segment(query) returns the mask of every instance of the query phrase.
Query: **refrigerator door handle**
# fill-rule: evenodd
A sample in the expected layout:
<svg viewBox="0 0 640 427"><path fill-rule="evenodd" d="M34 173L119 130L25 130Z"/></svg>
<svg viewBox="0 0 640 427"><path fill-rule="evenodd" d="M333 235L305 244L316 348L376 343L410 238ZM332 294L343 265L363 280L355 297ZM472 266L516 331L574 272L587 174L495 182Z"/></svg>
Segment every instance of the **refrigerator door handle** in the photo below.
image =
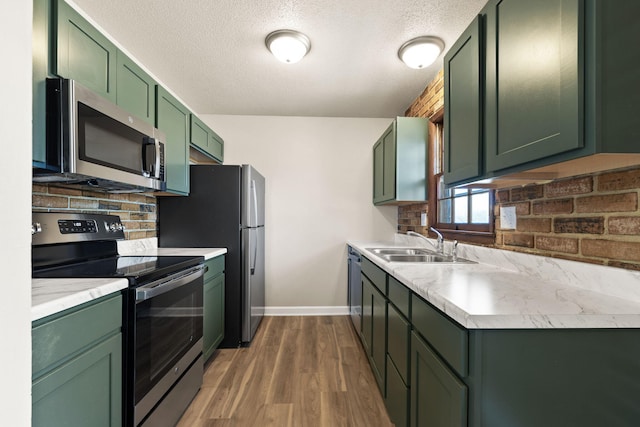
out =
<svg viewBox="0 0 640 427"><path fill-rule="evenodd" d="M256 184L255 180L251 180L251 187L253 202L253 209L254 217L250 225L251 227L255 227L259 225L258 222L258 206L257 195Z"/></svg>
<svg viewBox="0 0 640 427"><path fill-rule="evenodd" d="M253 245L253 261L250 269L250 273L251 275L255 275L256 263L257 263L258 237L256 232L251 232L252 239L255 239L255 243Z"/></svg>

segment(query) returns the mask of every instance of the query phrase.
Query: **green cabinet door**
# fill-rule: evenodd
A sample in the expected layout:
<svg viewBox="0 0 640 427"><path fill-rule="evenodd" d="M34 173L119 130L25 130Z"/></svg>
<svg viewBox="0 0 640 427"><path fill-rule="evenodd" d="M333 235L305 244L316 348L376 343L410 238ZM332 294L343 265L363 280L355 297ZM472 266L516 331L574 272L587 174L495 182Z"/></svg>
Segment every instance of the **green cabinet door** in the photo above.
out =
<svg viewBox="0 0 640 427"><path fill-rule="evenodd" d="M427 171L427 120L423 118L403 117L397 117L373 146L373 201L374 205L387 204L395 204L413 201L424 201L427 197L426 175Z"/></svg>
<svg viewBox="0 0 640 427"><path fill-rule="evenodd" d="M382 202L386 200L384 192L384 148L383 139L379 139L374 145L373 150L373 200L374 204Z"/></svg>
<svg viewBox="0 0 640 427"><path fill-rule="evenodd" d="M184 195L189 194L189 121L190 113L188 109L171 95L162 86L156 85L156 127L166 134L165 153L165 172L168 192Z"/></svg>
<svg viewBox="0 0 640 427"><path fill-rule="evenodd" d="M409 389L405 384L401 376L391 358L387 355L387 366L385 406L387 410L389 417L396 427L404 427L408 426L409 403Z"/></svg>
<svg viewBox="0 0 640 427"><path fill-rule="evenodd" d="M483 153L484 147L482 131L483 115L482 107L483 101L481 89L483 84L481 81L483 64L481 60L482 45L481 28L481 19L479 15L463 33L449 50L444 59L444 95L445 99L444 130L444 161L443 168L445 184L457 184L471 181L481 176L484 171L483 163L484 159Z"/></svg>
<svg viewBox="0 0 640 427"><path fill-rule="evenodd" d="M584 145L583 132L584 86L582 56L584 45L584 0L543 0L539 1L493 0L487 5L486 26L486 159L487 172L498 171L578 148Z"/></svg>
<svg viewBox="0 0 640 427"><path fill-rule="evenodd" d="M117 76L116 103L121 107L133 115L155 126L155 100L156 102L155 88L156 82L141 68L122 52L118 50L117 55Z"/></svg>
<svg viewBox="0 0 640 427"><path fill-rule="evenodd" d="M122 422L122 299L121 293L115 293L33 322L32 329L32 421L34 426L120 426Z"/></svg>
<svg viewBox="0 0 640 427"><path fill-rule="evenodd" d="M370 359L371 356L373 323L373 297L374 287L367 277L362 276L362 330L361 337L365 352Z"/></svg>
<svg viewBox="0 0 640 427"><path fill-rule="evenodd" d="M54 0L56 18L55 33L55 45L53 52L55 56L53 73L63 77L73 79L102 96L114 102L116 101L116 63L117 49L115 45L90 24L77 12L62 0Z"/></svg>
<svg viewBox="0 0 640 427"><path fill-rule="evenodd" d="M431 349L416 333L412 331L411 350L410 426L415 427L427 426L432 427L462 427L467 426L467 387L448 368Z"/></svg>
<svg viewBox="0 0 640 427"><path fill-rule="evenodd" d="M225 277L224 273L225 265L225 256L221 255L205 261L206 269L204 277L203 304L203 356L205 361L210 357L220 344L224 337L224 321L225 313L224 309L225 287Z"/></svg>
<svg viewBox="0 0 640 427"><path fill-rule="evenodd" d="M74 426L96 426L113 427L122 425L122 354L121 333L110 338L76 357L35 381L32 386L32 423L33 427Z"/></svg>
<svg viewBox="0 0 640 427"><path fill-rule="evenodd" d="M386 340L387 336L386 321L386 316L387 302L384 295L374 288L372 292L372 332L371 355L373 373L384 398L386 395L386 361L387 349Z"/></svg>
<svg viewBox="0 0 640 427"><path fill-rule="evenodd" d="M49 56L50 2L47 0L34 0L33 5L32 57L32 139L33 141L32 148L33 167L46 167L46 79L49 74Z"/></svg>
<svg viewBox="0 0 640 427"><path fill-rule="evenodd" d="M387 353L386 376L386 390L385 405L392 421L398 426L408 426L409 395L410 373L410 343L411 325L392 303L388 303L387 308ZM389 290L391 291L391 284L394 279L389 277Z"/></svg>
<svg viewBox="0 0 640 427"><path fill-rule="evenodd" d="M195 115L191 113L190 134L190 140L191 146L204 154L208 157L212 158L222 164L224 156L224 142L221 137L220 137Z"/></svg>

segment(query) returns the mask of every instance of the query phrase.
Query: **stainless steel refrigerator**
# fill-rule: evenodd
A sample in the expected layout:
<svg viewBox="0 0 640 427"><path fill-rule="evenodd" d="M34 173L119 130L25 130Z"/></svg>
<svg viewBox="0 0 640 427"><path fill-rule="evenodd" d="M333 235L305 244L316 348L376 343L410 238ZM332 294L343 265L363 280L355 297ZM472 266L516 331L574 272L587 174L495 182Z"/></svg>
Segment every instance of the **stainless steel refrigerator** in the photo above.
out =
<svg viewBox="0 0 640 427"><path fill-rule="evenodd" d="M228 251L225 260L225 336L220 347L230 348L248 344L252 339L264 314L265 300L265 217L264 213L265 191L265 179L257 170L249 165L236 166L228 165L191 165L190 170L190 195L185 197L158 197L158 220L159 224L158 241L160 247L226 247Z"/></svg>

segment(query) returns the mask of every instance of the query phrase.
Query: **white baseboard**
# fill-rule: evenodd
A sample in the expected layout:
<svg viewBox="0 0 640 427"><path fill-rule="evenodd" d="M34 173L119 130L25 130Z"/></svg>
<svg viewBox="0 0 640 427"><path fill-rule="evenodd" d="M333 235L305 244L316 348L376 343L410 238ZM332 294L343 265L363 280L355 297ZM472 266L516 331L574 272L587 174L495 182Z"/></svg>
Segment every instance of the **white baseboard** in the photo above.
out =
<svg viewBox="0 0 640 427"><path fill-rule="evenodd" d="M349 306L303 306L293 307L289 306L277 307L265 307L265 316L330 316L349 315Z"/></svg>

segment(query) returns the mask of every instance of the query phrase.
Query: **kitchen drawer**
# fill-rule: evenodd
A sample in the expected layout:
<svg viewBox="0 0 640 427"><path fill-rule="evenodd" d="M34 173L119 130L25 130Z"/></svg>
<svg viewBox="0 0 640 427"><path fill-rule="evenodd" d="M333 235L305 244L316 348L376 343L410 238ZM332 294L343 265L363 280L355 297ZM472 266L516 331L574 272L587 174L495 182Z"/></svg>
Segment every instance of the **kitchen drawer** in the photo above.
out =
<svg viewBox="0 0 640 427"><path fill-rule="evenodd" d="M381 292L385 295L387 294L386 287L386 278L387 276L385 272L365 257L362 257L361 266L362 273L366 275L369 279L378 289Z"/></svg>
<svg viewBox="0 0 640 427"><path fill-rule="evenodd" d="M411 321L414 328L449 365L462 377L466 376L468 372L468 331L459 326L433 307L414 294L412 297L412 308Z"/></svg>
<svg viewBox="0 0 640 427"><path fill-rule="evenodd" d="M406 318L410 318L410 307L411 293L409 289L393 277L389 276L388 285L388 298L398 309Z"/></svg>
<svg viewBox="0 0 640 427"><path fill-rule="evenodd" d="M405 319L393 305L388 304L387 332L388 336L387 352L393 361L405 384L409 385L409 364L410 350L409 352L411 324Z"/></svg>
<svg viewBox="0 0 640 427"><path fill-rule="evenodd" d="M122 297L119 293L115 296L105 299L97 303L91 302L77 308L73 308L60 313L35 322L32 331L33 356L32 361L32 376L34 380L40 375L42 370L53 365L57 365L84 348L94 344L107 336L121 331L122 321Z"/></svg>
<svg viewBox="0 0 640 427"><path fill-rule="evenodd" d="M225 270L225 255L221 255L214 258L205 261L205 264L208 269L204 275L204 280L205 282L210 279L224 272Z"/></svg>

